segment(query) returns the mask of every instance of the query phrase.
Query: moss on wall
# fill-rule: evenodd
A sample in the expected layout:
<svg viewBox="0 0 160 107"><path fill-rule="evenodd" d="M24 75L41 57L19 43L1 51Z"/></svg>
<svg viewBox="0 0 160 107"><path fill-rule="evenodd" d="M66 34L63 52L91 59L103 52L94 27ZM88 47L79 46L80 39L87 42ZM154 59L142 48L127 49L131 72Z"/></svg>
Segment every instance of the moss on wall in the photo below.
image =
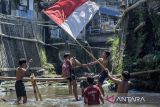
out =
<svg viewBox="0 0 160 107"><path fill-rule="evenodd" d="M113 69L112 70L114 74L118 74L122 72L123 70L123 51L119 48L121 48L121 40L116 34L115 36L109 39L108 38L107 44L111 45L110 52L111 50L111 54L112 66Z"/></svg>
<svg viewBox="0 0 160 107"><path fill-rule="evenodd" d="M41 51L41 59L42 67L47 71L49 72L47 73L55 74L55 69L54 64L49 63L47 62L47 58L45 48L42 48Z"/></svg>

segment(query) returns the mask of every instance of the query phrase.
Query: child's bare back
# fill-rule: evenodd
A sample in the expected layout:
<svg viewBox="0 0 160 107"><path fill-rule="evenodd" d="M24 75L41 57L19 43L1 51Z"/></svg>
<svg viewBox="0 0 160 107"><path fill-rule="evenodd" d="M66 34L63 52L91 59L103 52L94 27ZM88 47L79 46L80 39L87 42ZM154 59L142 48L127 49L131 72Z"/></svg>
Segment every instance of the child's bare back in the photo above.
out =
<svg viewBox="0 0 160 107"><path fill-rule="evenodd" d="M128 93L129 85L130 87L130 81L128 81L120 80L122 81L118 83L118 87L117 92L120 93Z"/></svg>
<svg viewBox="0 0 160 107"><path fill-rule="evenodd" d="M111 80L118 85L118 87L117 92L120 93L128 93L129 85L130 87L131 82L129 81L130 75L128 72L129 71L126 71L122 72L122 79L123 80L112 77L110 73L108 71L108 75Z"/></svg>
<svg viewBox="0 0 160 107"><path fill-rule="evenodd" d="M22 80L25 75L26 70L24 68L18 67L16 71L16 80Z"/></svg>

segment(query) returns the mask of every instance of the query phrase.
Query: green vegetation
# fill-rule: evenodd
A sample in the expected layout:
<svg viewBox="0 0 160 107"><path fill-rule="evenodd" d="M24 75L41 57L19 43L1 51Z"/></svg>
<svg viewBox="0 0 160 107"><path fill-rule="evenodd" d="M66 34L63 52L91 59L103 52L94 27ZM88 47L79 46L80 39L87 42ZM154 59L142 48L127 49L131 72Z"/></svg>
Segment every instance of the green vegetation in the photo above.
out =
<svg viewBox="0 0 160 107"><path fill-rule="evenodd" d="M45 65L47 62L47 60L45 48L42 48L41 51L41 59L42 65Z"/></svg>
<svg viewBox="0 0 160 107"><path fill-rule="evenodd" d="M124 51L125 55L124 59L123 57L124 68L130 72L136 72L149 70L158 69L160 68L160 49L159 51L160 47L160 15L156 14L158 10L152 10L152 9L148 7L148 5L144 3L142 5L130 12L129 17L127 25L126 43L126 47ZM145 22L145 25L141 27L135 32L134 31L134 30L141 22Z"/></svg>
<svg viewBox="0 0 160 107"><path fill-rule="evenodd" d="M111 55L112 59L112 67L113 65L112 69L113 67L113 72L114 74L118 74L122 72L123 68L123 51L119 48L121 48L120 44L121 42L120 38L117 36L113 37L115 38L110 38L107 42L107 44L111 45L111 53L112 57Z"/></svg>
<svg viewBox="0 0 160 107"><path fill-rule="evenodd" d="M44 69L50 73L48 74L56 74L54 65L49 63L45 63L43 66Z"/></svg>
<svg viewBox="0 0 160 107"><path fill-rule="evenodd" d="M133 72L142 71L148 70L159 69L160 67L160 55L149 54L147 55L142 58L140 58L134 61L131 66Z"/></svg>
<svg viewBox="0 0 160 107"><path fill-rule="evenodd" d="M41 59L42 67L51 74L55 74L55 68L53 64L47 63L47 60L45 48L42 48L41 53Z"/></svg>

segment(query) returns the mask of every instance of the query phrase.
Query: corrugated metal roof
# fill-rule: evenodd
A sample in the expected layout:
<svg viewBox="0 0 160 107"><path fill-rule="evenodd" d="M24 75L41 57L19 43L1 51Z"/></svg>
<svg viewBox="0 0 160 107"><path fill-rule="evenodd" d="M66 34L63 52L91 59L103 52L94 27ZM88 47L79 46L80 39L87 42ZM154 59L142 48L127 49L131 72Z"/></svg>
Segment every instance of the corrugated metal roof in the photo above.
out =
<svg viewBox="0 0 160 107"><path fill-rule="evenodd" d="M119 17L121 16L120 10L115 8L104 6L106 7L100 7L99 11L100 9L100 13L105 14L112 16Z"/></svg>

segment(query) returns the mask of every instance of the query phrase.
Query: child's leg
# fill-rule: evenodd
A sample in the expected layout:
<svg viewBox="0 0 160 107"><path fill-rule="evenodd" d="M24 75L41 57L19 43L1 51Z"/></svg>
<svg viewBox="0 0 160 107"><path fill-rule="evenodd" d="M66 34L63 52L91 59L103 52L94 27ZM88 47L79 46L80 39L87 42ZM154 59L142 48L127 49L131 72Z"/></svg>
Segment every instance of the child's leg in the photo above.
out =
<svg viewBox="0 0 160 107"><path fill-rule="evenodd" d="M103 96L105 96L105 95L104 91L102 87L103 83L107 77L109 75L104 71L100 73L98 81L98 84L97 84Z"/></svg>
<svg viewBox="0 0 160 107"><path fill-rule="evenodd" d="M76 100L78 100L78 97L77 86L76 80L72 80L73 92L74 95Z"/></svg>
<svg viewBox="0 0 160 107"><path fill-rule="evenodd" d="M18 97L16 103L19 104L20 104L21 98L22 97Z"/></svg>
<svg viewBox="0 0 160 107"><path fill-rule="evenodd" d="M23 96L23 104L27 103L27 96Z"/></svg>

